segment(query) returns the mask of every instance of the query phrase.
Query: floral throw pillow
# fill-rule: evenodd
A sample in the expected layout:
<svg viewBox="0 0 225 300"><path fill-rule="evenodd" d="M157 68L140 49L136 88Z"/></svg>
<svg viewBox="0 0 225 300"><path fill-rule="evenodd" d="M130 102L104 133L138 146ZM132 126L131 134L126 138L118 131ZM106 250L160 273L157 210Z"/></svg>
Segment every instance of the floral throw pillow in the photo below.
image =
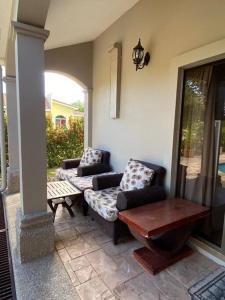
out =
<svg viewBox="0 0 225 300"><path fill-rule="evenodd" d="M80 166L87 166L92 165L98 163L102 162L101 161L102 156L102 152L100 150L96 150L89 147L90 148L85 149L85 150L82 157L80 162Z"/></svg>
<svg viewBox="0 0 225 300"><path fill-rule="evenodd" d="M134 160L130 159L125 170L124 174L120 183L120 188L124 191L134 190L141 189L148 185L150 185L153 178L154 172L155 171L147 167L141 163Z"/></svg>

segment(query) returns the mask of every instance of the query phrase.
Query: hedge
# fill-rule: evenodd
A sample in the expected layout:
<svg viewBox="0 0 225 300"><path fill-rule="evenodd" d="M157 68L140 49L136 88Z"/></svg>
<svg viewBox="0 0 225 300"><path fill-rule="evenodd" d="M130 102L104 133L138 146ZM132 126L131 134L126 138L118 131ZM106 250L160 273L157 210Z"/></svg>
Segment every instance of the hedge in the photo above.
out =
<svg viewBox="0 0 225 300"><path fill-rule="evenodd" d="M46 124L47 152L47 159L48 168L58 167L63 159L65 159L81 157L83 151L84 145L84 119L81 117L71 117L69 121L69 127L53 127L52 120L49 114L46 118Z"/></svg>

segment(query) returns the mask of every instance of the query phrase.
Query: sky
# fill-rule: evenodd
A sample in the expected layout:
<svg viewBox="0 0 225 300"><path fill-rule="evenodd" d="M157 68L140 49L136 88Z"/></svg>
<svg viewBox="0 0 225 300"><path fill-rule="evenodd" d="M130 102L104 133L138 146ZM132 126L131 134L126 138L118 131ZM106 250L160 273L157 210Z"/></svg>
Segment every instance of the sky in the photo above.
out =
<svg viewBox="0 0 225 300"><path fill-rule="evenodd" d="M66 103L71 104L79 100L83 102L84 100L83 88L81 86L71 79L63 75L55 73L49 72L45 72L45 94L46 96L51 94L51 97L56 100L59 100ZM6 93L5 84L3 81L3 93ZM5 68L3 67L2 69L3 73L3 78L5 75Z"/></svg>
<svg viewBox="0 0 225 300"><path fill-rule="evenodd" d="M63 75L55 73L49 72L45 72L45 94L46 96L50 94L51 94L52 99L59 100L66 103L71 104L77 101L78 100L84 101L84 98L83 89L81 86L71 79Z"/></svg>

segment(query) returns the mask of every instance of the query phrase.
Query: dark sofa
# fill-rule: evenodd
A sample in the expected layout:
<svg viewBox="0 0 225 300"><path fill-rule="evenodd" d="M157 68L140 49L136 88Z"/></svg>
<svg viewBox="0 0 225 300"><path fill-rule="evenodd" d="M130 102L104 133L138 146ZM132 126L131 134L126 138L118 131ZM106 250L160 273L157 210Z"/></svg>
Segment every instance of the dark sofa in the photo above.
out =
<svg viewBox="0 0 225 300"><path fill-rule="evenodd" d="M82 192L81 197L80 196L83 210L85 216L87 210L86 208L87 206L83 200L83 194L84 190L92 188L92 179L94 175L103 174L111 174L110 159L110 152L102 150L101 149L102 155L101 161L102 162L87 166L80 166L81 159L69 159L63 160L61 164L61 168L57 169L56 175L59 180L66 180L68 181ZM71 196L71 201L74 198Z"/></svg>
<svg viewBox="0 0 225 300"><path fill-rule="evenodd" d="M163 167L146 162L136 160L154 171L154 175L151 184L142 189L127 191L122 191L119 187L123 174L124 173L119 174L105 175L94 177L92 181L93 190L85 190L86 209L95 220L102 225L105 230L112 236L114 244L117 244L119 237L127 232L128 230L127 226L118 219L118 212L124 210L134 208L146 204L166 199L166 194L164 188L164 180L166 171ZM95 208L101 206L101 202L109 201L108 207L102 207L102 213ZM94 202L90 202L91 197Z"/></svg>
<svg viewBox="0 0 225 300"><path fill-rule="evenodd" d="M67 159L62 161L61 164L61 170L64 170L64 173L65 175L67 170L68 171L72 169L76 169L76 173L78 177L88 176L98 174L107 172L111 171L110 162L110 152L102 150L99 150L103 153L102 154L101 162L88 166L80 166L80 163L81 159Z"/></svg>

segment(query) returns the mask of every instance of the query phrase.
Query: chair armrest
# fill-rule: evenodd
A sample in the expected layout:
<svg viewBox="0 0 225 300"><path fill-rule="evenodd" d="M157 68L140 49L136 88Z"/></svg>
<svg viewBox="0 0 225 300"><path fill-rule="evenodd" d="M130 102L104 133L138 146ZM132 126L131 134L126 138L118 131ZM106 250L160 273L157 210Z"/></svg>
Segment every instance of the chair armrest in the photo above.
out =
<svg viewBox="0 0 225 300"><path fill-rule="evenodd" d="M67 160L63 160L61 163L61 167L64 169L66 169L77 168L79 166L81 159L65 159Z"/></svg>
<svg viewBox="0 0 225 300"><path fill-rule="evenodd" d="M166 198L166 193L163 187L159 186L151 186L143 189L128 191L121 192L118 194L117 201L117 208L120 212L121 211L141 206L147 204L163 200L167 199Z"/></svg>
<svg viewBox="0 0 225 300"><path fill-rule="evenodd" d="M110 166L104 164L98 163L97 164L89 165L91 166L86 166L78 167L77 172L78 177L88 176L93 175L99 174L111 171L111 170Z"/></svg>
<svg viewBox="0 0 225 300"><path fill-rule="evenodd" d="M119 186L123 175L123 173L118 173L120 174L114 174L98 176L93 177L92 183L93 185L93 190L95 191L109 188Z"/></svg>

